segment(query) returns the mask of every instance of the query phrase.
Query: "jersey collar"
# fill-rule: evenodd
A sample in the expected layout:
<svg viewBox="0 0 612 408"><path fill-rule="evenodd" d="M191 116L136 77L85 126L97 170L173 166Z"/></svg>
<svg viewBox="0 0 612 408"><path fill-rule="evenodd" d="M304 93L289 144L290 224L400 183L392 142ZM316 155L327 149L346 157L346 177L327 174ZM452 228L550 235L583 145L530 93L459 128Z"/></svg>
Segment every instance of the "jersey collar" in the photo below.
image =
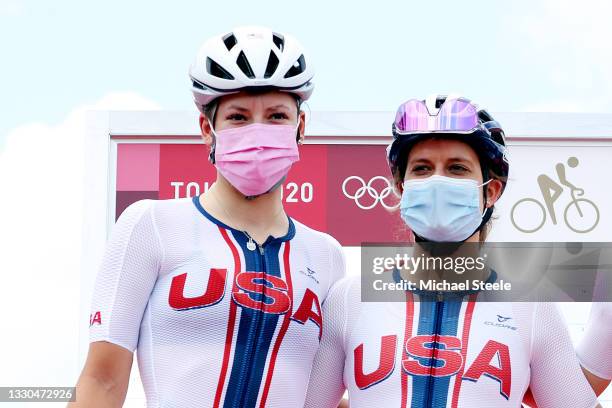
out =
<svg viewBox="0 0 612 408"><path fill-rule="evenodd" d="M229 226L216 218L203 208L199 199L200 195L192 196L192 201L200 213L205 216L208 220L221 227L227 230L237 233L245 233L242 231ZM281 242L291 240L295 235L296 229L293 220L287 215L289 225L287 233L281 237L277 237L269 236L266 240L263 245L273 242Z"/></svg>

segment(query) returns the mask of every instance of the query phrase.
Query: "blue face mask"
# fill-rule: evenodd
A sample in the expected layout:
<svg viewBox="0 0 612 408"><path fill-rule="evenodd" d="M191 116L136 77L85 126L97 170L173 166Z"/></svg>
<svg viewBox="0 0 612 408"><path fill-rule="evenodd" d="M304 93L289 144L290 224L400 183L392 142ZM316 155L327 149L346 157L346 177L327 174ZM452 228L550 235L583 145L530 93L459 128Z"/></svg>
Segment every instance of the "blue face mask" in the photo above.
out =
<svg viewBox="0 0 612 408"><path fill-rule="evenodd" d="M436 175L423 179L406 180L403 185L404 190L402 196L400 205L401 217L409 227L418 235L428 240L436 242L460 242L470 237L481 224L484 213L480 213L479 202L480 191L479 187L487 184L490 180L478 186L477 180L453 178Z"/></svg>

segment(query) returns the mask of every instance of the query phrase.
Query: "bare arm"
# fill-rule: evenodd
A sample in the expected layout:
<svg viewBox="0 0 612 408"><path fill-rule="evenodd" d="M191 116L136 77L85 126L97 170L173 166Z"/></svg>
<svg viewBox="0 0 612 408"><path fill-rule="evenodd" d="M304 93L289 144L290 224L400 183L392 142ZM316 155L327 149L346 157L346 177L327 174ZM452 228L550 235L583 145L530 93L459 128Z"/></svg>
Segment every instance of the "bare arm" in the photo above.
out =
<svg viewBox="0 0 612 408"><path fill-rule="evenodd" d="M68 408L122 407L126 397L133 358L133 353L123 347L103 341L98 341L90 344L88 355L85 365L76 385L76 401L68 404Z"/></svg>
<svg viewBox="0 0 612 408"><path fill-rule="evenodd" d="M581 367L584 374L594 391L597 396L601 395L610 383L612 381L609 379L600 378L586 369L587 368Z"/></svg>
<svg viewBox="0 0 612 408"><path fill-rule="evenodd" d="M77 383L76 403L67 405L71 407L121 407L125 400L133 358L133 352L137 347L141 322L150 294L158 276L163 250L155 235L156 230L152 213L153 200L141 200L130 205L120 216L107 243L101 266L96 279L90 311L96 318L89 323L89 350L86 362Z"/></svg>

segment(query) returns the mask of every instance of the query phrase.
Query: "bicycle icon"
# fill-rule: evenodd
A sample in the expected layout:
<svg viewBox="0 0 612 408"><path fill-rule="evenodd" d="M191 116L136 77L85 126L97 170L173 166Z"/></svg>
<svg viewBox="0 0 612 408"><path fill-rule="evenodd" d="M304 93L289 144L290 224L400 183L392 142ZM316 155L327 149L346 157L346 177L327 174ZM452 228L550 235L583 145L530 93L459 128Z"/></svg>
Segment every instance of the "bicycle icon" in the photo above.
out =
<svg viewBox="0 0 612 408"><path fill-rule="evenodd" d="M539 200L529 197L518 200L513 206L511 210L511 221L515 228L524 233L532 233L538 231L545 223L547 210L554 225L558 224L554 206L555 202L563 192L563 187L545 174L540 174L537 179L546 208ZM591 231L598 225L600 216L599 210L593 201L586 198L576 198L584 196L584 190L575 186L566 179L565 171L565 167L563 163L559 163L555 166L560 183L569 188L572 199L565 208L563 215L564 221L568 228L577 233L586 233ZM515 212L520 205L523 209L528 202L537 205L541 212L541 216L536 226L532 227L520 226L516 221ZM572 156L568 158L567 163L569 167L574 168L578 166L579 162L577 158ZM594 219L586 227L581 225L581 221L586 219L588 221Z"/></svg>

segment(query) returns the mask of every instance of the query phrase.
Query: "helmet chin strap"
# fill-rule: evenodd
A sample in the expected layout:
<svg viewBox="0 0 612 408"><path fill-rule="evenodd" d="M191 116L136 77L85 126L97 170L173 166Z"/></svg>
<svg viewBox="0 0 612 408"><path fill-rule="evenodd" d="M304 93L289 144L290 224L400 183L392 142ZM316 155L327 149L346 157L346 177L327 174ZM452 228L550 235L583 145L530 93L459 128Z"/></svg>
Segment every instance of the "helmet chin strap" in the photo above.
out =
<svg viewBox="0 0 612 408"><path fill-rule="evenodd" d="M209 125L211 129L211 141L209 158L209 162L214 165L215 163L216 136L215 135L213 124L215 120L218 105L217 102L213 102L212 109L210 113L211 119L212 117L212 123L211 120L207 117L206 119L209 123Z"/></svg>

